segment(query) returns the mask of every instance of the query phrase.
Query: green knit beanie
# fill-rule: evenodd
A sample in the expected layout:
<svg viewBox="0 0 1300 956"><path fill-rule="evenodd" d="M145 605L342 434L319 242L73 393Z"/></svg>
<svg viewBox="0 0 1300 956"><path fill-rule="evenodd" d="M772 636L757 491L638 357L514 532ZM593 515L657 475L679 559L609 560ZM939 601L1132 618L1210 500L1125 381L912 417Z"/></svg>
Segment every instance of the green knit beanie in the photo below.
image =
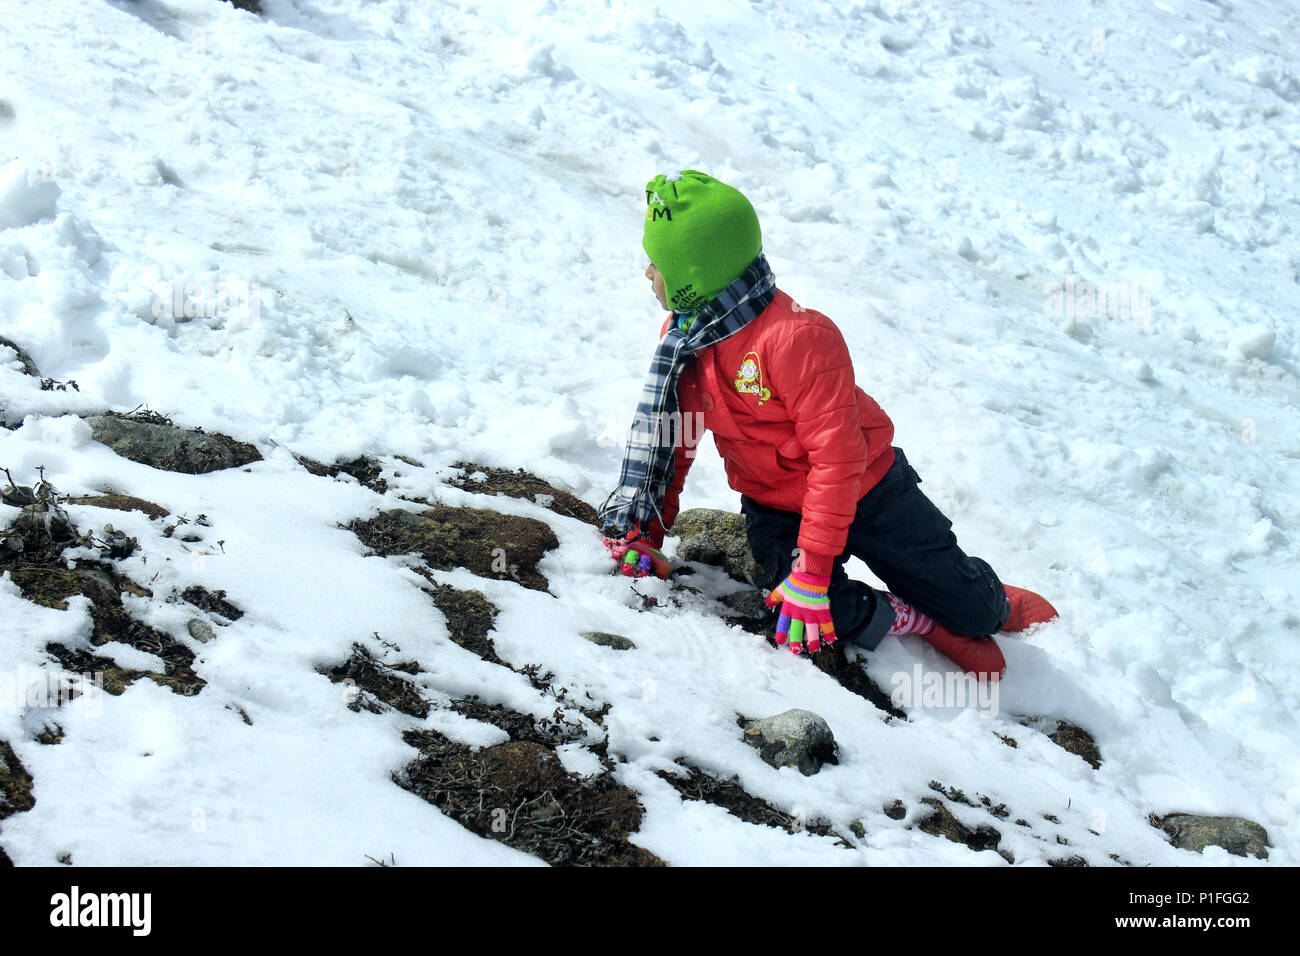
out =
<svg viewBox="0 0 1300 956"><path fill-rule="evenodd" d="M676 174L660 175L646 184L647 206L642 246L663 277L670 308L683 313L696 313L743 272L761 251L761 232L755 209L741 192L717 179L694 170L684 170Z"/></svg>

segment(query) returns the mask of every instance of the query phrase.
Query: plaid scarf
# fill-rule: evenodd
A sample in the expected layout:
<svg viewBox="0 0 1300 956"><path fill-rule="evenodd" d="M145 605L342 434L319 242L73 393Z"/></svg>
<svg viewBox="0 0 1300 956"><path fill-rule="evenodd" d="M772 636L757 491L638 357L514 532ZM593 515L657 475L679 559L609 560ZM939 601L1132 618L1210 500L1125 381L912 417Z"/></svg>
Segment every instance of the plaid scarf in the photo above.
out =
<svg viewBox="0 0 1300 956"><path fill-rule="evenodd" d="M662 507L673 477L675 448L681 439L681 422L675 386L688 357L735 334L767 308L775 297L775 281L764 255L760 252L743 273L701 310L684 333L674 321L657 346L640 399L622 463L618 488L611 492L597 513L602 532L611 537L622 537L635 527L644 530L656 516L663 524Z"/></svg>

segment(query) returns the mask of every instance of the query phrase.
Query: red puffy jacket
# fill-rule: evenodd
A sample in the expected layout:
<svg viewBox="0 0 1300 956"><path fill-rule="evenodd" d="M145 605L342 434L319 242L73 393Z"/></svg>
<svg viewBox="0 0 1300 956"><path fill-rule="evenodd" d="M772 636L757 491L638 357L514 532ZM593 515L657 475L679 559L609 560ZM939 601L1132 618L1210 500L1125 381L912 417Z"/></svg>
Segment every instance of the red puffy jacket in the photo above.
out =
<svg viewBox="0 0 1300 956"><path fill-rule="evenodd" d="M676 450L674 476L662 511L666 527L671 528L679 509L680 493L703 430L712 430L731 488L769 507L802 513L798 545L803 551L806 570L829 575L835 557L842 553L858 501L883 477L893 462L893 424L881 407L855 384L851 358L839 329L824 314L802 308L778 288L773 303L739 332L693 356L681 373L676 391L683 420L683 441ZM655 526L649 534L654 544L661 543L663 530Z"/></svg>

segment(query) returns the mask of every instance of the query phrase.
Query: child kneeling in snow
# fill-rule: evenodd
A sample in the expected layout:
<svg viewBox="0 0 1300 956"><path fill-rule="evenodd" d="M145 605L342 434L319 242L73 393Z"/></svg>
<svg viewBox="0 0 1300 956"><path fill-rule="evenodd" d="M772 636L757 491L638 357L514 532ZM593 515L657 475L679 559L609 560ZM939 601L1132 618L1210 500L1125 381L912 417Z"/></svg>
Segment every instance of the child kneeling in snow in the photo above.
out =
<svg viewBox="0 0 1300 956"><path fill-rule="evenodd" d="M995 680L1004 673L1005 661L991 633L1020 630L1056 616L1050 604L1034 593L1003 585L987 563L960 550L949 521L918 487L920 478L893 442L894 426L881 407L855 384L851 358L839 330L826 316L798 305L777 288L763 253L757 214L742 193L710 176L689 169L647 183L643 246L651 261L646 274L662 307L670 310L642 394L617 487L600 508L601 526L616 557L659 548L674 519L700 430L679 428L688 417L712 431L731 487L740 493L751 553L769 579L769 606L781 605L775 640L797 654L843 637L872 650L888 635L913 634L925 639L965 670ZM842 567L850 554L863 560L890 590L884 593L847 576Z"/></svg>

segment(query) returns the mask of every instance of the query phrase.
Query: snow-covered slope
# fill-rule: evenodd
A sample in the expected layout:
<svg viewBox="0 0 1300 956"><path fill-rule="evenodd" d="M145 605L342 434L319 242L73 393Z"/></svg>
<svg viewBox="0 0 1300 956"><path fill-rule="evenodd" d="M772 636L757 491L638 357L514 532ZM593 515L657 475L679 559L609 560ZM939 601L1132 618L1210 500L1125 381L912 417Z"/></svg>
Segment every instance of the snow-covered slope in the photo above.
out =
<svg viewBox="0 0 1300 956"><path fill-rule="evenodd" d="M861 385L888 410L930 496L953 517L962 545L1059 607L1062 619L1003 645L1009 664L997 715L922 707L895 723L812 667L691 606L638 614L633 585L612 576L592 529L523 501L490 499L494 508L548 521L562 544L542 562L555 596L450 570L437 579L482 590L499 605L497 652L609 705L609 748L648 812L635 841L671 863L1002 864L1002 859L902 827L882 812L896 797L913 806L933 779L1006 805L1030 826L1004 826L1002 846L1029 865L1062 855L1056 835L1090 863L1251 864L1212 847L1201 856L1172 849L1146 816L1176 810L1247 816L1269 828L1273 864L1300 862L1298 551L1300 222L1300 7L1282 2L913 3L469 3L264 0L264 18L213 0L0 1L0 335L24 347L44 375L80 388L43 390L0 345L0 410L0 464L31 485L39 468L66 494L117 489L211 521L199 554L136 513L115 522L144 546L121 567L160 596L132 603L136 616L186 641L183 613L160 597L191 584L227 591L247 615L196 651L205 690L191 699L141 680L96 713L65 712L61 745L34 742L43 717L12 694L0 701L0 731L35 778L36 807L4 820L0 841L17 864L247 863L520 863L534 859L465 830L388 779L413 756L398 730L426 723L470 744L504 736L437 708L428 719L351 712L317 670L376 634L420 660L431 699L471 694L541 715L548 702L523 679L458 649L403 562L372 557L340 524L419 495L456 505L490 500L437 483L454 460L530 470L594 503L608 490L659 323L639 243L644 181L657 172L701 168L741 188L756 204L779 285L845 331ZM132 463L94 442L76 415L143 405L257 445L265 459L247 469L184 477ZM867 826L859 847L752 825L679 795L654 774L681 756L788 811ZM838 737L841 763L810 778L768 767L739 739L734 714L817 710ZM64 611L34 606L0 578L0 646L8 675L48 667L47 643L73 644L90 629L84 597ZM307 474L290 451L320 459L410 456L387 496ZM1104 757L1096 772L1015 719L1051 713L1090 729ZM685 506L737 507L715 454L706 449L687 483ZM866 665L881 686L938 655L889 639ZM639 649L615 655L576 636L584 628L627 634ZM172 307L186 290L233 299L230 309ZM70 507L89 526L103 514Z"/></svg>

